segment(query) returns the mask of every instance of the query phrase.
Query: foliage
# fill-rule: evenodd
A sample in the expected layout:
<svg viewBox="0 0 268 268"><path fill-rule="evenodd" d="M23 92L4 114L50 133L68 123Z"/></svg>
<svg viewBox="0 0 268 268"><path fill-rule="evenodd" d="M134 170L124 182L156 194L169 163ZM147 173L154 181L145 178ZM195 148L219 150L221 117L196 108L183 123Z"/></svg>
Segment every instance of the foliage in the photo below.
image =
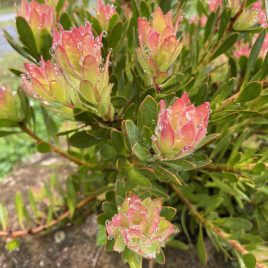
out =
<svg viewBox="0 0 268 268"><path fill-rule="evenodd" d="M18 192L14 201L21 230L10 231L7 209L4 204L0 205L1 236L14 237L38 233L53 227L68 219L79 218L81 210L86 207L98 214L99 229L98 244L105 244L108 251L115 250L121 252L122 260L134 268L142 267L142 258L152 259L158 263L165 263L165 258L161 247L168 245L186 249L185 241L195 244L201 263L207 264L207 253L204 245L206 236L229 259L237 258L237 267L266 267L267 259L267 186L268 167L267 132L267 84L268 66L265 7L261 1L218 1L116 0L113 7L100 1L95 11L87 7L87 0L82 3L48 0L28 3L24 0L16 19L16 24L19 40L15 40L5 31L5 36L10 45L26 60L25 69L11 69L21 80L22 85L14 95L10 87L0 88L0 122L4 135L8 136L13 131L25 132L37 142L37 148L41 153L54 152L78 165L76 173L70 175L65 186L53 179L37 192L29 189L27 197ZM38 136L36 131L35 108L30 104L32 99L39 102L49 138ZM61 117L61 121L72 121L69 127L62 130L53 119L52 114ZM18 97L21 103L14 109Z"/></svg>

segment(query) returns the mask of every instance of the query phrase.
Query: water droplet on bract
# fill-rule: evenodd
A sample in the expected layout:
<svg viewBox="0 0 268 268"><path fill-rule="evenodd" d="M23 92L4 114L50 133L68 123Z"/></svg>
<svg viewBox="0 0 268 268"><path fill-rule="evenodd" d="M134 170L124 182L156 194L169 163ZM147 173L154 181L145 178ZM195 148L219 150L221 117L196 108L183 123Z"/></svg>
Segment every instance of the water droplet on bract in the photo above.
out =
<svg viewBox="0 0 268 268"><path fill-rule="evenodd" d="M156 120L152 120L152 123L153 125L156 124Z"/></svg>
<svg viewBox="0 0 268 268"><path fill-rule="evenodd" d="M110 53L112 53L113 49L114 48L109 48L108 51Z"/></svg>
<svg viewBox="0 0 268 268"><path fill-rule="evenodd" d="M108 35L108 32L107 31L103 31L102 34L102 35L105 39Z"/></svg>
<svg viewBox="0 0 268 268"><path fill-rule="evenodd" d="M55 47L52 46L49 50L49 53L52 57L55 53Z"/></svg>
<svg viewBox="0 0 268 268"><path fill-rule="evenodd" d="M110 224L112 222L110 220L106 220L105 223L106 226Z"/></svg>

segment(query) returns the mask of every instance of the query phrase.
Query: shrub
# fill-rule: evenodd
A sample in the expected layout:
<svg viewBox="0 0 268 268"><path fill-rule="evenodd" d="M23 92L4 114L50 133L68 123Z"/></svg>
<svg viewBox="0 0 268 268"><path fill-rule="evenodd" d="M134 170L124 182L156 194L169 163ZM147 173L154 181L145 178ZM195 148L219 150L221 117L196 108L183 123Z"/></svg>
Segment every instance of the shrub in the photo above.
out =
<svg viewBox="0 0 268 268"><path fill-rule="evenodd" d="M236 258L238 267L264 267L267 260L267 248L265 244L268 235L267 222L268 209L267 202L267 158L267 83L268 67L265 7L261 1L231 1L115 0L113 5L98 1L96 9L90 9L85 2L47 1L30 2L22 1L16 19L16 24L19 40L15 40L5 31L5 37L12 47L25 58L25 70L11 69L22 80L19 89L0 88L0 121L4 136L20 131L26 133L36 142L38 150L43 153L54 152L77 164L77 170L69 177L64 187L53 179L42 192L44 196L40 199L36 191L29 190L27 198L18 193L15 198L16 210L21 230L12 230L8 222L8 211L4 204L0 204L0 236L12 238L39 233L80 215L81 210L86 206L98 215L99 230L107 249L120 252L123 260L133 267L142 267L143 257L164 264L163 246L187 248L186 243L195 243L201 263L206 264L207 255L204 243L205 236L229 258ZM41 103L45 123L50 137L46 141L34 131L35 119L31 98ZM53 122L53 114L57 114L64 121L73 121L71 128L59 132L60 122Z"/></svg>

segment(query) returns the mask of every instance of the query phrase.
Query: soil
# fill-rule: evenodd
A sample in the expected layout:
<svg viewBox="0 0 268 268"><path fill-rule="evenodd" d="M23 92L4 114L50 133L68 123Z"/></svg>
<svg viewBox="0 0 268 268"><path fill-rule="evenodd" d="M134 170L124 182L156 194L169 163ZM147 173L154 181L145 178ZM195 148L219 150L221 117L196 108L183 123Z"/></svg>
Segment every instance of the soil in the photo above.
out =
<svg viewBox="0 0 268 268"><path fill-rule="evenodd" d="M40 267L51 268L55 268L59 267L66 268L127 268L128 266L122 263L119 254L115 253L108 253L104 251L103 247L96 246L96 239L97 227L96 216L92 215L88 215L83 223L66 226L63 228L42 236L29 236L20 240L21 244L20 249L9 253L5 248L5 241L0 239L0 268L36 268ZM25 164L16 167L7 179L0 183L0 199L7 205L9 212L14 210L14 197L16 192L20 191L24 192L27 188L42 184L54 174L58 174L63 181L73 169L71 165L60 158L53 155L44 156L38 154ZM221 253L216 252L214 248L208 240L206 244L208 255L208 262L207 266L202 266L199 262L194 246L188 251L183 251L176 249L165 249L166 261L166 265L161 265L153 264L154 268L166 267L169 268L200 268L204 267L211 268L231 268L231 264L225 262ZM148 262L144 261L144 266L148 267Z"/></svg>

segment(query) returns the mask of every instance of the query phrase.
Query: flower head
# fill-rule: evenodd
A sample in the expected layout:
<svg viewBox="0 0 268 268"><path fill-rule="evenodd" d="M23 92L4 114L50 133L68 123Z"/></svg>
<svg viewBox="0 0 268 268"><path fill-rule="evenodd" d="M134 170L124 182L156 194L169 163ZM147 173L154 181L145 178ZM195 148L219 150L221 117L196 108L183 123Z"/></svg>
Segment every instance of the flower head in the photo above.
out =
<svg viewBox="0 0 268 268"><path fill-rule="evenodd" d="M46 103L60 104L70 109L75 107L79 107L79 103L78 94L73 88L75 88L75 80L72 81L72 86L66 79L64 75L57 64L52 63L54 62L41 60L40 65L25 63L25 68L27 72L27 76L22 76L23 82L23 86L24 90L27 94L40 100Z"/></svg>
<svg viewBox="0 0 268 268"><path fill-rule="evenodd" d="M126 199L120 208L119 206L119 212L113 217L111 221L107 222L106 228L109 238L115 238L115 245L114 250L121 252L123 251L125 246L136 253L146 258L153 259L159 254L161 247L165 246L165 242L173 233L174 235L177 231L176 227L169 222L164 218L159 215L162 207L162 203L160 199L153 200L149 198L142 201L138 196L134 195Z"/></svg>
<svg viewBox="0 0 268 268"><path fill-rule="evenodd" d="M263 27L267 27L268 26L267 22L267 18L266 14L265 9L262 2L264 1L261 0L259 0L255 2L252 5L252 9L257 11L258 17L258 23L262 25Z"/></svg>
<svg viewBox="0 0 268 268"><path fill-rule="evenodd" d="M102 35L95 38L92 32L91 24L87 23L85 27L81 26L68 31L62 30L53 32L53 44L55 52L55 58L61 69L65 74L80 81L79 94L88 102L95 107L96 113L100 114L105 120L112 120L114 112L114 109L110 101L110 97L112 86L109 82L109 60L110 54L108 54L104 64L101 51L102 45Z"/></svg>
<svg viewBox="0 0 268 268"><path fill-rule="evenodd" d="M182 157L192 152L197 144L204 138L207 132L207 128L210 111L210 106L208 101L197 107L191 104L190 100L186 92L184 93L181 98L177 98L170 107L166 108L166 105L164 101L160 101L160 112L158 117L158 121L154 136L152 138L155 151L163 157L170 157L175 158Z"/></svg>
<svg viewBox="0 0 268 268"><path fill-rule="evenodd" d="M150 84L161 84L168 76L168 71L180 53L182 48L182 42L177 39L176 35L178 23L174 26L173 25L171 11L164 15L161 9L157 8L154 12L152 21L148 21L144 18L139 18L138 22L138 26L139 40L140 46L137 51L137 56L140 64L144 71L144 73L148 75L148 79L150 79Z"/></svg>
<svg viewBox="0 0 268 268"><path fill-rule="evenodd" d="M32 30L38 47L40 48L41 40L41 36L42 30L46 30L50 33L52 29L56 22L56 12L54 8L48 5L42 4L37 3L39 2L33 1L29 3L25 0L22 0L21 3L20 8L17 13L17 15L22 17L27 21L30 26Z"/></svg>
<svg viewBox="0 0 268 268"><path fill-rule="evenodd" d="M3 87L0 86L0 120L4 120L13 121L11 122L17 123L23 120L24 116L22 111L20 99L18 95L10 90L9 88Z"/></svg>
<svg viewBox="0 0 268 268"><path fill-rule="evenodd" d="M96 13L96 17L99 22L101 26L102 30L108 30L109 22L112 16L116 13L116 9L112 6L108 4L106 5L104 4L102 0L98 0L97 4Z"/></svg>

